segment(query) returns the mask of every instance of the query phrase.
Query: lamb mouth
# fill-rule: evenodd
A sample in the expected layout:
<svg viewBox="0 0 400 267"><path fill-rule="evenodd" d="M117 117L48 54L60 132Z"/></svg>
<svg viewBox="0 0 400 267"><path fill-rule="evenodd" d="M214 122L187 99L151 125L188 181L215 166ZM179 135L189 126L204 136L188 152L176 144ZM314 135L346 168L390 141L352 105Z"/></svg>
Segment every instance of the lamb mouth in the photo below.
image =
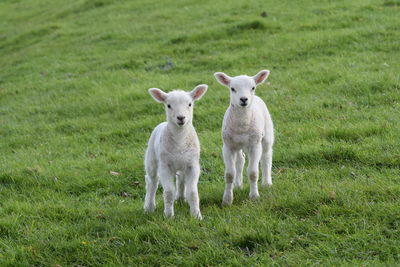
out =
<svg viewBox="0 0 400 267"><path fill-rule="evenodd" d="M245 107L248 105L246 104L241 103L240 106Z"/></svg>
<svg viewBox="0 0 400 267"><path fill-rule="evenodd" d="M186 123L182 122L178 122L176 123L180 126L182 126Z"/></svg>

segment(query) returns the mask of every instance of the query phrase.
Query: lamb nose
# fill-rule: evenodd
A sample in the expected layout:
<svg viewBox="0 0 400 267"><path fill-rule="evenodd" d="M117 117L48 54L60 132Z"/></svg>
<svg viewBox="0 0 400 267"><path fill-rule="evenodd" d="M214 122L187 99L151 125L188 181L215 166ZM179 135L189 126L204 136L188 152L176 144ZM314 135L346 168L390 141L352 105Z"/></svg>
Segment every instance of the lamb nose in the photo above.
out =
<svg viewBox="0 0 400 267"><path fill-rule="evenodd" d="M249 98L240 98L240 100L244 103L246 103L248 99Z"/></svg>
<svg viewBox="0 0 400 267"><path fill-rule="evenodd" d="M181 121L183 121L185 118L185 116L177 116L177 119Z"/></svg>

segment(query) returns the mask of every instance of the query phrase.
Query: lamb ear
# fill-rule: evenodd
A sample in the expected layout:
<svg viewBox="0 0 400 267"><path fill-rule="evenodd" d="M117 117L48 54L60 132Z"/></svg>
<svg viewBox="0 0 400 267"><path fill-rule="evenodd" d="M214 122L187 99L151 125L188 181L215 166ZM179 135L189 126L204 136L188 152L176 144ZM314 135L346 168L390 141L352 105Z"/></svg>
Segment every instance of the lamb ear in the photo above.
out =
<svg viewBox="0 0 400 267"><path fill-rule="evenodd" d="M158 102L162 103L165 102L166 99L168 94L157 88L150 88L148 91L151 96Z"/></svg>
<svg viewBox="0 0 400 267"><path fill-rule="evenodd" d="M231 77L222 72L217 72L215 73L214 74L214 75L217 81L221 84L225 86L229 86L230 80L231 82Z"/></svg>
<svg viewBox="0 0 400 267"><path fill-rule="evenodd" d="M254 76L253 75L254 82L255 80L256 85L263 83L267 78L269 76L270 72L269 70L263 70L259 72Z"/></svg>
<svg viewBox="0 0 400 267"><path fill-rule="evenodd" d="M193 99L194 100L199 100L206 92L208 88L208 85L204 84L202 84L197 86L189 93Z"/></svg>

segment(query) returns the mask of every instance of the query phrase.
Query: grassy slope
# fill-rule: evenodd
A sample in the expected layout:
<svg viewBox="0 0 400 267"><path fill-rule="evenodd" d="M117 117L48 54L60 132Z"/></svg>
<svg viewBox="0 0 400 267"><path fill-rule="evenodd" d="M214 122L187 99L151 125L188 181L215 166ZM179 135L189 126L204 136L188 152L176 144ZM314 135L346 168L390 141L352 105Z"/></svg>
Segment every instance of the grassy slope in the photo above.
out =
<svg viewBox="0 0 400 267"><path fill-rule="evenodd" d="M20 1L2 0L0 7L0 263L5 264L63 265L135 264L278 264L282 265L333 264L395 265L400 259L400 169L400 93L400 15L398 0L336 1L229 1L115 1L109 0L81 1ZM195 123L202 145L201 208L205 219L200 223L189 217L187 205L177 203L175 220L163 219L160 189L158 195L158 208L155 214L145 215L142 210L144 188L142 159L147 140L153 127L164 119L163 109L146 94L149 87L190 89L200 83L209 83L210 91L195 107ZM276 126L276 140L274 160L274 185L272 189L261 189L261 200L253 204L247 200L248 188L236 193L233 207L220 208L223 186L220 129L223 113L228 104L228 91L214 81L213 72L224 71L231 75L255 73L262 68L271 69L270 85L260 87L257 92L268 104ZM119 176L109 175L110 170L120 172ZM168 69L168 61L173 61L173 69ZM259 16L265 9L267 17Z"/></svg>

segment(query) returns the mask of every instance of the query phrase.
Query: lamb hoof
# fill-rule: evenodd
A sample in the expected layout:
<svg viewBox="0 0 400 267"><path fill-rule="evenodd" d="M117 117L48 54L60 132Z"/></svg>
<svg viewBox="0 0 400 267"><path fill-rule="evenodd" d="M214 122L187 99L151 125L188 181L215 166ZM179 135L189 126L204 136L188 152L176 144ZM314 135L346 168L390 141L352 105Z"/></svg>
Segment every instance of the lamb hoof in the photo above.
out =
<svg viewBox="0 0 400 267"><path fill-rule="evenodd" d="M240 183L236 183L234 184L235 188L239 188L241 191L243 188L243 184L242 183L238 184Z"/></svg>
<svg viewBox="0 0 400 267"><path fill-rule="evenodd" d="M268 183L269 182L262 182L261 186L262 184L262 187L271 187L272 186L272 182Z"/></svg>
<svg viewBox="0 0 400 267"><path fill-rule="evenodd" d="M156 207L155 204L149 203L151 204L145 204L144 207L145 212L150 213L150 212L154 212Z"/></svg>
<svg viewBox="0 0 400 267"><path fill-rule="evenodd" d="M232 195L224 194L223 201L222 200L222 205L227 206L227 205L231 205L233 201L233 197Z"/></svg>
<svg viewBox="0 0 400 267"><path fill-rule="evenodd" d="M175 201L179 201L182 200L186 202L186 198L185 200L184 196L180 195L176 195L175 197Z"/></svg>
<svg viewBox="0 0 400 267"><path fill-rule="evenodd" d="M199 220L203 220L203 218L200 212L196 213L198 214L193 214L194 217Z"/></svg>
<svg viewBox="0 0 400 267"><path fill-rule="evenodd" d="M170 218L174 217L174 213L173 212L169 212L168 214L168 212L164 212L164 214L166 218Z"/></svg>
<svg viewBox="0 0 400 267"><path fill-rule="evenodd" d="M260 197L258 193L254 193L256 194L250 194L249 197L251 201L252 199L252 201L256 200Z"/></svg>

